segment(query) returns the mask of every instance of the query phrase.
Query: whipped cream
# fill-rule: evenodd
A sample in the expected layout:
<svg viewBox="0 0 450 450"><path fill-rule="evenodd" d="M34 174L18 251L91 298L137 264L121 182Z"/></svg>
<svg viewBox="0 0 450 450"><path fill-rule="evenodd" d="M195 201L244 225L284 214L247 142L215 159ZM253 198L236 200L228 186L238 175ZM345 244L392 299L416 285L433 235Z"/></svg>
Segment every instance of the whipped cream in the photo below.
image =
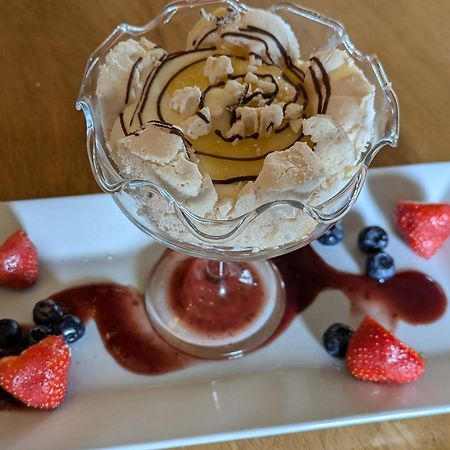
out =
<svg viewBox="0 0 450 450"><path fill-rule="evenodd" d="M204 12L189 34L185 51L170 54L145 38L120 42L110 51L101 67L97 90L105 137L112 156L124 177L152 181L164 188L181 204L195 214L208 219L225 219L236 218L266 203L279 200L295 200L311 204L319 204L334 195L353 174L362 151L373 136L375 90L349 55L342 50L333 49L301 57L298 40L288 24L271 12L254 9L243 14L221 8L212 14ZM280 246L299 239L311 232L318 223L296 208L283 206L266 211L227 245L256 249ZM178 219L170 205L163 198L136 193L141 213L149 217L159 228L178 240L199 243Z"/></svg>

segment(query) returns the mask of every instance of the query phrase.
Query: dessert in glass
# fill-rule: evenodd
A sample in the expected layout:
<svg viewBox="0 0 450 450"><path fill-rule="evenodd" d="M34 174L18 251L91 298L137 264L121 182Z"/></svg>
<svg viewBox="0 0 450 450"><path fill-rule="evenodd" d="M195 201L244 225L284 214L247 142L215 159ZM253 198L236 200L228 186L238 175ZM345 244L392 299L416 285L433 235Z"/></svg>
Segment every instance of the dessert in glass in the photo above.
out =
<svg viewBox="0 0 450 450"><path fill-rule="evenodd" d="M173 2L144 27L121 24L92 55L87 65L76 106L86 114L87 144L92 171L101 189L111 194L119 207L136 226L173 251L166 251L151 273L146 286L146 306L154 327L170 344L185 352L207 358L238 357L266 342L280 324L284 309L284 288L278 270L266 259L292 251L312 242L349 211L360 193L371 161L384 145L396 146L398 138L398 104L393 90L377 57L360 54L338 22L293 3L275 3L266 11L232 0L202 0ZM184 45L173 38L184 33Z"/></svg>

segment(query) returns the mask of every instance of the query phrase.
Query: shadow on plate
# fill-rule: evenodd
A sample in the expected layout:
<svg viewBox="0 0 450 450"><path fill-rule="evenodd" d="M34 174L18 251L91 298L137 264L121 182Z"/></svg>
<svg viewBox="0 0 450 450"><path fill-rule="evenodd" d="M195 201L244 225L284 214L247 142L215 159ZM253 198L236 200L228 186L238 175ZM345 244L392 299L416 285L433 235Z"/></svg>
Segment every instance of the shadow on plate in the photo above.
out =
<svg viewBox="0 0 450 450"><path fill-rule="evenodd" d="M412 179L401 175L389 174L381 174L379 175L372 175L368 180L368 187L380 210L388 212L388 219L391 225L394 227L392 213L398 201L401 200L424 201L424 193L421 187Z"/></svg>
<svg viewBox="0 0 450 450"><path fill-rule="evenodd" d="M345 217L342 223L344 228L345 236L343 241L341 245L344 245L349 255L354 258L361 273L364 271L365 263L366 259L366 255L359 250L358 245L358 236L360 232L365 226L370 225L366 222L361 214L355 210L351 210Z"/></svg>

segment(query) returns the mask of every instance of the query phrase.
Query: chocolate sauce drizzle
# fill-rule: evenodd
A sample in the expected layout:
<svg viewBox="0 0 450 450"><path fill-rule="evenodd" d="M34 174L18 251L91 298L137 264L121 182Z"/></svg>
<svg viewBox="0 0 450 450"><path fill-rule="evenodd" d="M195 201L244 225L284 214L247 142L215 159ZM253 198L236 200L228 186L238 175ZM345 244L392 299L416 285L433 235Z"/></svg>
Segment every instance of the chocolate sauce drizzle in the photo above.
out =
<svg viewBox="0 0 450 450"><path fill-rule="evenodd" d="M196 115L206 123L209 124L210 122L210 121L204 114L199 111L198 112L197 110Z"/></svg>
<svg viewBox="0 0 450 450"><path fill-rule="evenodd" d="M123 132L125 136L129 136L130 134L127 130L124 121L124 116L122 111L119 115L120 124Z"/></svg>
<svg viewBox="0 0 450 450"><path fill-rule="evenodd" d="M250 175L246 176L243 176L225 179L212 179L212 182L216 184L230 184L238 182L244 182L253 181L257 179L256 175Z"/></svg>
<svg viewBox="0 0 450 450"><path fill-rule="evenodd" d="M126 92L125 101L125 105L129 104L128 103L132 80L137 69L142 60L142 57L139 57L133 65L131 70L130 75L128 79Z"/></svg>
<svg viewBox="0 0 450 450"><path fill-rule="evenodd" d="M218 30L219 26L217 25L216 27L206 33L205 34L196 44L194 40L193 44L196 51L197 50L204 40L213 33Z"/></svg>
<svg viewBox="0 0 450 450"><path fill-rule="evenodd" d="M227 138L228 137L223 136L222 132L219 130L214 130L214 133L221 139L226 142L234 142L237 138L238 140L249 139L255 139L255 140L259 138L259 134L260 133L256 132L250 135L244 136L242 136L238 134L233 135ZM234 159L227 157L223 157L223 159ZM245 159L240 159L243 160Z"/></svg>
<svg viewBox="0 0 450 450"><path fill-rule="evenodd" d="M218 155L200 151L195 151L196 155L199 155L211 158L235 161L255 161L264 159L268 154L272 153L272 151L270 151L262 155L254 157L234 157Z"/></svg>
<svg viewBox="0 0 450 450"><path fill-rule="evenodd" d="M322 114L322 95L320 83L318 79L312 66L310 65L308 68L309 72L310 72L314 87L318 97L318 101L317 110L318 114Z"/></svg>
<svg viewBox="0 0 450 450"><path fill-rule="evenodd" d="M331 86L329 77L321 61L316 57L311 57L310 61L315 63L321 73L321 77L325 88L325 98L322 105L322 93L320 83L314 70L310 64L309 68L315 89L318 96L318 101L317 114L326 114L327 109L331 95Z"/></svg>
<svg viewBox="0 0 450 450"><path fill-rule="evenodd" d="M271 33L263 29L253 26L249 25L245 28L239 28L239 30L252 32L262 34L270 38L274 42L283 58L287 67L298 77L303 81L305 77L305 73L300 69L292 63L292 59L288 54L286 50L277 38Z"/></svg>
<svg viewBox="0 0 450 450"><path fill-rule="evenodd" d="M253 40L262 43L265 49L265 52L269 60L273 65L275 63L274 62L270 54L269 49L267 42L263 39L259 38L255 36L243 33L235 32L226 32L222 34L221 33L221 38L228 37L238 37L250 40Z"/></svg>

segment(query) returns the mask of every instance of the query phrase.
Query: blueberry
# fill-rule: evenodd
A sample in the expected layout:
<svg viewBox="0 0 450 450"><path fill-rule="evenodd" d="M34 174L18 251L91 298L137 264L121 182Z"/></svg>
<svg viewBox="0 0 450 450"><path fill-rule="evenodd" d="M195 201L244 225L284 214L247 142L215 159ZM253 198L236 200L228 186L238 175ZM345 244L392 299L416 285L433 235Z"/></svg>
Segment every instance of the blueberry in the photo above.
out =
<svg viewBox="0 0 450 450"><path fill-rule="evenodd" d="M381 251L368 257L366 263L366 275L382 283L394 276L396 272L393 258L385 252Z"/></svg>
<svg viewBox="0 0 450 450"><path fill-rule="evenodd" d="M65 338L66 342L71 343L75 342L82 337L85 333L85 327L83 322L77 316L73 315L64 315L60 320L58 324L58 329L60 334Z"/></svg>
<svg viewBox="0 0 450 450"><path fill-rule="evenodd" d="M323 335L323 340L324 346L327 352L332 356L339 358L343 358L346 354L348 346L349 341L353 334L353 329L347 325L340 323L335 323L326 330Z"/></svg>
<svg viewBox="0 0 450 450"><path fill-rule="evenodd" d="M50 326L39 324L41 325L37 325L29 330L28 329L27 336L28 344L33 345L42 340L46 337L50 335L54 334L52 329Z"/></svg>
<svg viewBox="0 0 450 450"><path fill-rule="evenodd" d="M40 325L53 325L58 323L60 319L63 315L63 311L60 305L57 304L54 300L50 299L46 299L40 301L35 304L33 311L33 319L36 324Z"/></svg>
<svg viewBox="0 0 450 450"><path fill-rule="evenodd" d="M360 249L364 252L370 254L383 250L387 247L388 243L388 236L385 230L378 226L368 226L363 229L359 234L358 239L358 244Z"/></svg>
<svg viewBox="0 0 450 450"><path fill-rule="evenodd" d="M318 242L319 242L324 245L330 246L335 245L342 241L344 237L344 230L341 224L337 223L318 238Z"/></svg>
<svg viewBox="0 0 450 450"><path fill-rule="evenodd" d="M20 342L21 338L21 332L20 325L15 320L9 319L0 319L0 349L9 349L13 347Z"/></svg>

